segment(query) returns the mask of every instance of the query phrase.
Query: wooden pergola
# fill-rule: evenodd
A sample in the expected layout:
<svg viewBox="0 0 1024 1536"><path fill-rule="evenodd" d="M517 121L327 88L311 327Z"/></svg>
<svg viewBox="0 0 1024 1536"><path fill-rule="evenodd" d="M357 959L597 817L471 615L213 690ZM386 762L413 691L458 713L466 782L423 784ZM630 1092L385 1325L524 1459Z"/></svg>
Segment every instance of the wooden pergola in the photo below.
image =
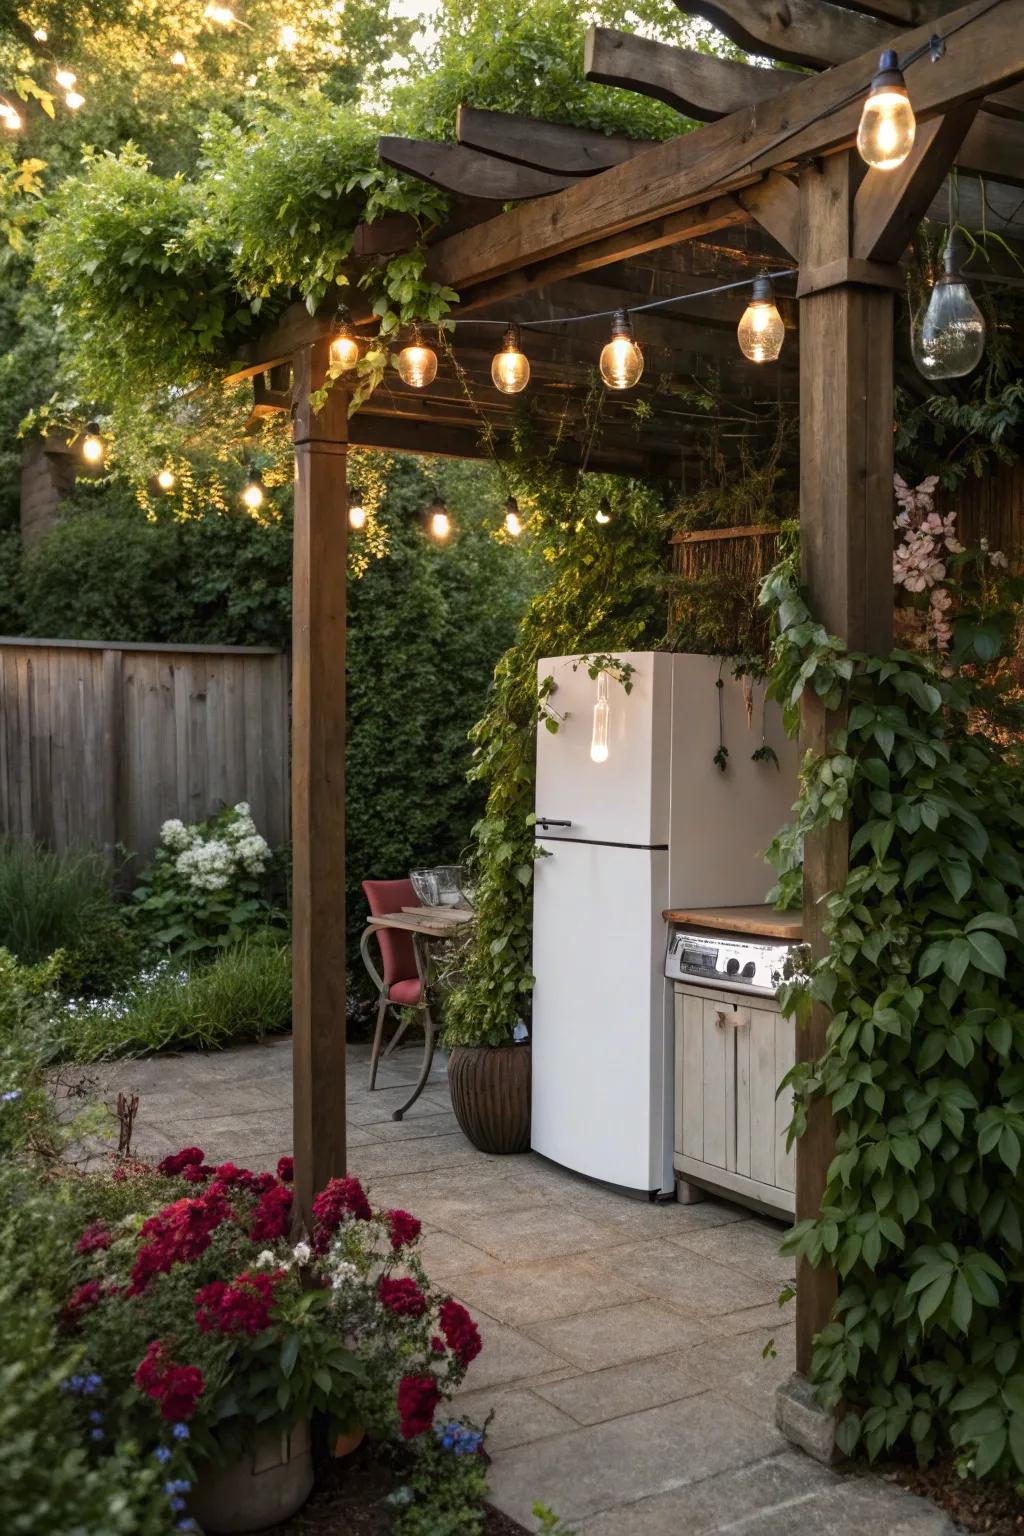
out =
<svg viewBox="0 0 1024 1536"><path fill-rule="evenodd" d="M456 332L431 388L419 392L389 378L350 420L345 389L335 384L318 413L309 398L325 381L333 315L292 308L253 345L232 379L253 377L257 411L292 410L296 464L293 662L294 1144L298 1201L307 1214L314 1190L345 1169L344 753L345 749L346 459L350 445L472 458L507 452L516 409L490 385L489 367L500 333L478 325L485 318L519 323L592 313L753 276L765 267L793 269L794 286L779 301L789 334L779 364L757 369L740 357L734 334L743 294L721 294L636 317L647 366L640 387L605 401L599 439L586 441L584 404L608 321L528 333L531 420L561 461L636 475L677 474L695 452L702 416L672 384L716 371L727 399L744 416L779 400L799 409L802 566L813 609L851 647L881 654L891 647L894 306L908 243L954 166L982 175L989 190L1024 183L1024 0L976 0L953 11L941 0L676 0L681 10L709 18L743 48L803 70L754 68L599 28L587 38L588 78L657 97L704 126L649 144L464 107L455 145L381 139L381 158L454 194L453 219L429 247L428 275L459 292ZM853 147L864 95L883 46L921 55L905 74L918 125L913 153L895 172L868 171ZM849 828L835 824L805 849L805 937L821 953L822 897L845 879ZM797 1219L817 1214L835 1139L829 1106L818 1101L797 1156ZM830 1316L835 1276L804 1268L797 1279L798 1370L808 1374L812 1337ZM414 232L395 217L360 230L356 263L408 246ZM811 700L802 719L806 746L819 749L837 723ZM797 1043L801 1057L822 1053L827 1017L820 1007Z"/></svg>

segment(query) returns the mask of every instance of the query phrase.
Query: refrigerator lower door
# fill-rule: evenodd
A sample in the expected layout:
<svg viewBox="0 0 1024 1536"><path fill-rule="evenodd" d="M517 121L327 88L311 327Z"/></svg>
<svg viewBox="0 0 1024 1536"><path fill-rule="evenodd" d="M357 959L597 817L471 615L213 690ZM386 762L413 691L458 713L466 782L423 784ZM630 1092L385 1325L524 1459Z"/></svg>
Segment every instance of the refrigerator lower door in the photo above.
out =
<svg viewBox="0 0 1024 1536"><path fill-rule="evenodd" d="M662 921L668 870L668 853L562 841L538 839L540 853L535 866L532 1133L533 1149L559 1164L596 1179L647 1195L672 1190L672 1084L667 989L662 972Z"/></svg>

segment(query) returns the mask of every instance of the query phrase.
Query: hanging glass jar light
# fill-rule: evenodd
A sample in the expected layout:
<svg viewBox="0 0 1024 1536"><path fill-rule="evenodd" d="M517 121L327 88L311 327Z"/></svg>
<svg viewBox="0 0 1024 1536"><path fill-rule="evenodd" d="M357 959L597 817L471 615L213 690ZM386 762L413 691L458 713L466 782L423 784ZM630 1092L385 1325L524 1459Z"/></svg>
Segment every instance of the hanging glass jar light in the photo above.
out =
<svg viewBox="0 0 1024 1536"><path fill-rule="evenodd" d="M357 531L362 530L365 526L367 519L367 514L363 502L362 490L357 485L351 485L348 490L348 521L350 528Z"/></svg>
<svg viewBox="0 0 1024 1536"><path fill-rule="evenodd" d="M896 51L886 50L881 53L879 69L873 78L869 92L864 102L857 135L858 152L869 167L887 171L898 168L910 153L915 140L916 121Z"/></svg>
<svg viewBox="0 0 1024 1536"><path fill-rule="evenodd" d="M265 497L265 491L261 472L257 469L251 472L246 483L241 492L241 499L244 505L251 511L257 511L262 507Z"/></svg>
<svg viewBox="0 0 1024 1536"><path fill-rule="evenodd" d="M609 754L609 730L610 708L608 697L608 674L602 670L597 677L597 696L594 708L590 757L593 762L600 763L607 761Z"/></svg>
<svg viewBox="0 0 1024 1536"><path fill-rule="evenodd" d="M410 342L399 353L397 361L398 372L404 383L414 388L426 388L436 377L438 362L437 356L433 349L424 344L418 328L414 328Z"/></svg>
<svg viewBox="0 0 1024 1536"><path fill-rule="evenodd" d="M925 378L935 380L961 377L971 372L980 362L984 352L986 337L985 320L960 271L960 242L951 232L945 249L943 273L936 280L924 315L912 330L912 351L916 367Z"/></svg>
<svg viewBox="0 0 1024 1536"><path fill-rule="evenodd" d="M512 537L517 537L524 531L518 503L515 497L511 496L506 500L504 526L506 532Z"/></svg>
<svg viewBox="0 0 1024 1536"><path fill-rule="evenodd" d="M174 488L175 482L175 476L172 470L168 467L164 467L158 473L156 478L158 487L161 491L168 492Z"/></svg>
<svg viewBox="0 0 1024 1536"><path fill-rule="evenodd" d="M426 517L427 527L432 537L439 541L444 541L449 537L451 530L451 521L445 501L439 494L435 494L434 498L427 510Z"/></svg>
<svg viewBox="0 0 1024 1536"><path fill-rule="evenodd" d="M509 325L505 335L502 350L494 356L491 368L492 380L497 389L506 394L514 394L522 391L530 379L530 363L522 351L519 326Z"/></svg>
<svg viewBox="0 0 1024 1536"><path fill-rule="evenodd" d="M786 335L784 325L775 303L773 286L770 278L762 274L754 280L750 301L737 327L737 337L741 351L748 360L758 364L777 360Z"/></svg>
<svg viewBox="0 0 1024 1536"><path fill-rule="evenodd" d="M98 423L91 420L87 425L82 441L82 454L84 459L89 465L97 466L103 462L105 455L105 447Z"/></svg>
<svg viewBox="0 0 1024 1536"><path fill-rule="evenodd" d="M359 344L349 320L347 310L339 307L330 344L330 362L344 371L352 368L359 360Z"/></svg>
<svg viewBox="0 0 1024 1536"><path fill-rule="evenodd" d="M600 354L599 367L602 379L608 388L620 390L633 387L639 380L643 372L644 362L641 350L635 339L633 324L626 309L620 309L615 312L612 322L611 337Z"/></svg>
<svg viewBox="0 0 1024 1536"><path fill-rule="evenodd" d="M610 500L607 496L603 496L595 513L595 521L600 525L607 525L612 521Z"/></svg>

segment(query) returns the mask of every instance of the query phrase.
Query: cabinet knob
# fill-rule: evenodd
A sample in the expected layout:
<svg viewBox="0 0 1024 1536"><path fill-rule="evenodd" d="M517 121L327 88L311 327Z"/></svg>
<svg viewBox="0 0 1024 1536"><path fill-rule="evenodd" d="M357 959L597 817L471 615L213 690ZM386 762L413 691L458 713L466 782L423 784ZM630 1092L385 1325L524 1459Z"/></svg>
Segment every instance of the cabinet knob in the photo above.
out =
<svg viewBox="0 0 1024 1536"><path fill-rule="evenodd" d="M723 1010L719 1010L716 1014L716 1026L720 1029L727 1027L737 1030L747 1026L750 1022L750 1015L746 1012L734 1011L730 1014Z"/></svg>

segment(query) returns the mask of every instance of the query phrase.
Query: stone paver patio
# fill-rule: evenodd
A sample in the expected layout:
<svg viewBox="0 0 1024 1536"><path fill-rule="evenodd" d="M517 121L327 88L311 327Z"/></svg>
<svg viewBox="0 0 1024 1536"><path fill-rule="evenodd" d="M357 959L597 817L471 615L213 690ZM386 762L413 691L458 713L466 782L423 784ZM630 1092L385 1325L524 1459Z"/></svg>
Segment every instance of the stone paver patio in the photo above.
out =
<svg viewBox="0 0 1024 1536"><path fill-rule="evenodd" d="M352 1047L348 1090L350 1169L364 1180L375 1203L411 1209L424 1223L423 1255L429 1273L468 1305L480 1323L485 1349L471 1369L459 1408L480 1421L495 1408L490 1435L492 1502L531 1529L533 1502L547 1503L584 1536L691 1536L717 1532L780 1536L799 1528L802 1536L944 1536L953 1529L942 1512L878 1477L841 1477L793 1450L774 1427L774 1390L792 1369L793 1326L776 1299L792 1268L776 1251L782 1227L724 1203L647 1205L590 1184L532 1155L502 1159L478 1153L461 1134L451 1111L443 1062L404 1122L390 1120L415 1077L416 1048L382 1063L376 1093L366 1091L368 1048ZM141 1095L134 1148L153 1159L196 1141L211 1158L263 1169L291 1150L290 1040L220 1052L120 1063L93 1073L106 1097L129 1087Z"/></svg>

